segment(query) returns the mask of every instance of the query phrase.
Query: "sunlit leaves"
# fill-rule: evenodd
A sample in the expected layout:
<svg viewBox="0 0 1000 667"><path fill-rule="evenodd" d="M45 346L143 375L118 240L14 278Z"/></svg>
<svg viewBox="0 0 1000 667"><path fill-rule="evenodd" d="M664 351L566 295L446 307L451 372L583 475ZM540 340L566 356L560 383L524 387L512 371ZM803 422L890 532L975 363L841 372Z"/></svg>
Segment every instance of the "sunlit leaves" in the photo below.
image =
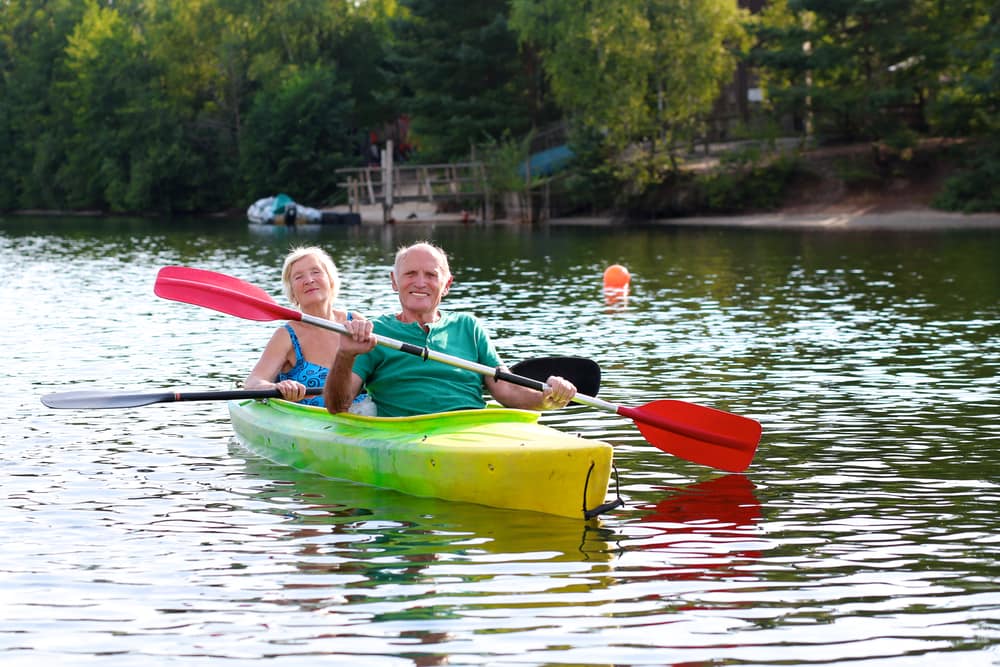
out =
<svg viewBox="0 0 1000 667"><path fill-rule="evenodd" d="M706 114L736 65L733 50L743 41L742 12L729 0L619 0L595 4L586 0L513 0L511 22L524 41L538 47L553 92L564 111L586 127L603 134L610 157L627 157L619 164L639 179L696 130L696 120Z"/></svg>

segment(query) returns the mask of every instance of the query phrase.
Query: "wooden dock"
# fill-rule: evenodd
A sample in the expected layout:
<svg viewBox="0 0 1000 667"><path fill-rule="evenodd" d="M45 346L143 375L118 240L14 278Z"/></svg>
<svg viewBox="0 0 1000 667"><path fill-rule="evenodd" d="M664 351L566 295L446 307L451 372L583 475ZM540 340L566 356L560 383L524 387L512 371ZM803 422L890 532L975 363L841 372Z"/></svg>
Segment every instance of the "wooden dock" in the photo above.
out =
<svg viewBox="0 0 1000 667"><path fill-rule="evenodd" d="M490 194L484 165L480 162L470 162L441 164L393 165L391 143L387 149L382 152L382 165L357 168L343 168L336 171L338 178L337 186L347 190L349 210L354 212L364 205L382 205L384 223L392 220L392 209L395 204L410 202L438 202L444 200L473 200L486 220L490 210Z"/></svg>

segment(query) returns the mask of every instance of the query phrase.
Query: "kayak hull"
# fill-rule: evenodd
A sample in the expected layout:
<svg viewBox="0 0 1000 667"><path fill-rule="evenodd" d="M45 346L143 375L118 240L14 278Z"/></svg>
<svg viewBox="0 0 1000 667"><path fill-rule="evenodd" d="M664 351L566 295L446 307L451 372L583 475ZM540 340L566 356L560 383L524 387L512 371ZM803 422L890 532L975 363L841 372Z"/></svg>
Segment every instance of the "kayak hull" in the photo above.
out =
<svg viewBox="0 0 1000 667"><path fill-rule="evenodd" d="M489 408L399 418L368 417L344 413L331 416L325 409L272 399L229 402L231 424L240 441L249 449L273 461L329 477L348 480L418 496L477 503L490 506L583 518L604 507L612 465L612 447L608 443L576 437L538 423L538 412L500 408Z"/></svg>

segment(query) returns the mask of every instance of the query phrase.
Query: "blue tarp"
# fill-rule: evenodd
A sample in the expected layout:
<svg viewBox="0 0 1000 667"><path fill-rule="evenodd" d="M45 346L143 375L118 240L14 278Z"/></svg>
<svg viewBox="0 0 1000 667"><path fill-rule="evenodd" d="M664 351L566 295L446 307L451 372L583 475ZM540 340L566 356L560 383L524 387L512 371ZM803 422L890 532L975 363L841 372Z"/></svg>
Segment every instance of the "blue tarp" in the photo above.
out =
<svg viewBox="0 0 1000 667"><path fill-rule="evenodd" d="M531 177L548 176L567 166L575 155L567 145L561 145L532 155L527 164L522 164L519 170L522 177L527 177L527 166L530 165L530 173Z"/></svg>

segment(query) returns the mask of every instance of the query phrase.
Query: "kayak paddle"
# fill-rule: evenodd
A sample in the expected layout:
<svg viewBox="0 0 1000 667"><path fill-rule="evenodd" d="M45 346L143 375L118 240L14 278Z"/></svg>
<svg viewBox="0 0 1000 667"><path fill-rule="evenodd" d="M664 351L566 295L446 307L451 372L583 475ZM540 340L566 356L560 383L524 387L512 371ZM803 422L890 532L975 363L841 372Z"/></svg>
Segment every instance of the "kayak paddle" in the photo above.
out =
<svg viewBox="0 0 1000 667"><path fill-rule="evenodd" d="M693 462L733 472L743 471L749 466L761 436L761 426L757 421L720 410L677 400L658 400L636 408L616 405L578 392L572 401L618 414L633 420L646 440L661 450ZM153 292L160 297L201 306L246 319L258 321L295 320L344 334L348 330L341 324L278 305L264 290L230 276L206 270L177 266L161 268L157 276ZM546 388L544 382L379 335L372 334L377 344L540 391Z"/></svg>
<svg viewBox="0 0 1000 667"><path fill-rule="evenodd" d="M549 376L559 376L571 382L581 394L596 396L600 387L601 371L599 365L591 359L580 357L570 356L560 357L531 358L517 363L510 368L510 372L544 382Z"/></svg>
<svg viewBox="0 0 1000 667"><path fill-rule="evenodd" d="M152 404L185 401L222 401L246 399L281 398L279 390L242 390L195 392L175 392L141 393L107 390L80 390L47 394L40 399L47 407L61 409L87 409L139 407ZM578 357L540 357L519 362L511 369L529 377L545 379L552 375L558 375L567 379L578 387L591 387L584 393L595 393L599 387L600 369L597 363L589 359ZM306 388L306 394L310 396L322 394L322 387Z"/></svg>
<svg viewBox="0 0 1000 667"><path fill-rule="evenodd" d="M121 391L84 390L54 393L43 396L40 401L49 408L65 409L118 408L138 407L158 403L187 401L228 400L274 398L283 398L277 388L269 390L243 390L192 392L133 393ZM306 395L318 395L322 393L322 387L306 388Z"/></svg>

